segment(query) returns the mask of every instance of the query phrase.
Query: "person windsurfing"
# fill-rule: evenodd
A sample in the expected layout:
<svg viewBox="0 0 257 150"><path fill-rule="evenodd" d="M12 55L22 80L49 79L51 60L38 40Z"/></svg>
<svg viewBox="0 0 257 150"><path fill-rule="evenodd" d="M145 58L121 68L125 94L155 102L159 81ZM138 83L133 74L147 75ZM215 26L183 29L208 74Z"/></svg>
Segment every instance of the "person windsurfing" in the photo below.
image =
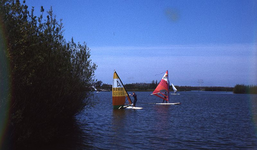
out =
<svg viewBox="0 0 257 150"><path fill-rule="evenodd" d="M137 95L135 93L134 91L132 95L134 99L133 104L133 106L136 106L137 99ZM131 95L130 93L129 95Z"/></svg>

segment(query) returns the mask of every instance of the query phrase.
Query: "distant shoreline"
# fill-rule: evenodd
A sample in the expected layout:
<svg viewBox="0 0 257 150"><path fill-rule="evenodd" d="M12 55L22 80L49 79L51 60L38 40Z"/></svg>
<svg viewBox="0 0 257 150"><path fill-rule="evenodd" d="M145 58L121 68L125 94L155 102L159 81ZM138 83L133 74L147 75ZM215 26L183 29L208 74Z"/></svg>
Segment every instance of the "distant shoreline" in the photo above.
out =
<svg viewBox="0 0 257 150"><path fill-rule="evenodd" d="M239 84L234 87L230 87L214 86L177 86L175 85L178 91L178 92L187 91L217 91L232 92L236 94L257 94L257 86L239 85ZM150 91L148 92L153 91L157 85L153 83L149 84L150 83L135 83L131 84L126 84L124 85L128 92L129 91ZM104 84L104 86L97 88L100 91L112 91L112 85L108 84ZM170 87L170 91L173 92L172 87Z"/></svg>

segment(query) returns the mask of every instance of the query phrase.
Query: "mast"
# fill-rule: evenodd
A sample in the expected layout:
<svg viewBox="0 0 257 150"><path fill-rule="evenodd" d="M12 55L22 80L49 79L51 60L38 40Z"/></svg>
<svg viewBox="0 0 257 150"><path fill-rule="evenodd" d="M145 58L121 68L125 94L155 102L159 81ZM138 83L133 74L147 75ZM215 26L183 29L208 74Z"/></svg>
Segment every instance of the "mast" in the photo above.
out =
<svg viewBox="0 0 257 150"><path fill-rule="evenodd" d="M168 103L169 101L169 93L170 89L169 91L170 87L170 84L169 79L168 70L166 71L167 73L167 78L168 90L167 99L168 97Z"/></svg>

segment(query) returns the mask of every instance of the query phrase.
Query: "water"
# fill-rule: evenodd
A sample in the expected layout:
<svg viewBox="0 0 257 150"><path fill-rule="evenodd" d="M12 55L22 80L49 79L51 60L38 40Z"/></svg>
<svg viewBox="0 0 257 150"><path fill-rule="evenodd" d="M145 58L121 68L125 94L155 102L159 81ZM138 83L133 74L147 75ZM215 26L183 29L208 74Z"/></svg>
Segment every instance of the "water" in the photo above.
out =
<svg viewBox="0 0 257 150"><path fill-rule="evenodd" d="M257 120L257 95L243 95L233 94L229 92L181 92L181 95L171 96L171 102L181 102L181 105L165 106L159 106L152 103L161 102L157 97L150 95L150 92L136 92L138 96L137 106L144 108L141 110L113 110L111 92L102 92L94 95L94 100L98 103L92 108L86 108L82 113L77 116L78 123L81 133L74 135L80 138L70 145L70 149L257 149L257 141L254 120Z"/></svg>

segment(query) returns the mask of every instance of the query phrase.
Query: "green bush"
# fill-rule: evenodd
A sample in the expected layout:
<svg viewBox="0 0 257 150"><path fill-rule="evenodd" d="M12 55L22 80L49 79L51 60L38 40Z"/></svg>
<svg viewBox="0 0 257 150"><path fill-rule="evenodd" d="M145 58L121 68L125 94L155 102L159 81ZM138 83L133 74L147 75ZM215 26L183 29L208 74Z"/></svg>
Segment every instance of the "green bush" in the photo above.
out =
<svg viewBox="0 0 257 150"><path fill-rule="evenodd" d="M66 43L62 35L62 31L63 27L62 23L56 20L51 9L46 13L48 14L46 19L43 18L44 8L41 8L42 15L38 17L33 15L34 10L28 11L25 1L21 4L18 0L0 0L0 9L1 23L5 26L4 30L7 41L6 49L2 49L5 53L10 62L11 90L11 108L9 120L9 125L8 140L12 140L17 145L27 145L35 143L46 143L58 135L62 126L67 122L72 121L74 116L90 103L87 92L93 80L94 72L97 66L90 60L90 51L86 44L77 44L73 41ZM3 99L0 102L3 103Z"/></svg>

